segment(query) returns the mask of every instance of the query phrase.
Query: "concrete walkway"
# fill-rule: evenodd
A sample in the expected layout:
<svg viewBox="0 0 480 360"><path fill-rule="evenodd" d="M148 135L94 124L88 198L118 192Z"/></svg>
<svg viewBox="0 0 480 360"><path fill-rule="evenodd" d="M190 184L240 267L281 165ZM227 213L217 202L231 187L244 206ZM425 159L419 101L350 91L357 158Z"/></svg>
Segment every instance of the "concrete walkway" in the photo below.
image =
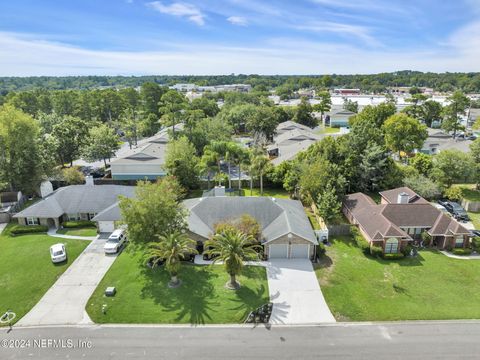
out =
<svg viewBox="0 0 480 360"><path fill-rule="evenodd" d="M48 230L47 234L50 236L54 237L70 239L82 240L93 241L95 240L100 237L98 235L93 237L85 236L75 236L63 234L57 234L57 229L53 228L52 228Z"/></svg>
<svg viewBox="0 0 480 360"><path fill-rule="evenodd" d="M480 254L474 254L466 256L456 255L451 253L447 251L440 251L440 252L448 257L456 259L465 260L480 260Z"/></svg>
<svg viewBox="0 0 480 360"><path fill-rule="evenodd" d="M0 234L1 234L8 224L9 223L0 223Z"/></svg>
<svg viewBox="0 0 480 360"><path fill-rule="evenodd" d="M325 301L312 265L310 261L305 259L272 259L266 263L268 282L271 302L274 304L272 314L270 320L271 324L307 324L330 323L335 322L335 319L331 313Z"/></svg>
<svg viewBox="0 0 480 360"><path fill-rule="evenodd" d="M18 324L23 326L42 325L60 325L83 324L91 324L92 322L85 310L88 300L103 277L115 260L117 256L105 256L103 248L106 240L98 239L93 241L65 272L61 275L57 281L34 307L34 308L21 319Z"/></svg>

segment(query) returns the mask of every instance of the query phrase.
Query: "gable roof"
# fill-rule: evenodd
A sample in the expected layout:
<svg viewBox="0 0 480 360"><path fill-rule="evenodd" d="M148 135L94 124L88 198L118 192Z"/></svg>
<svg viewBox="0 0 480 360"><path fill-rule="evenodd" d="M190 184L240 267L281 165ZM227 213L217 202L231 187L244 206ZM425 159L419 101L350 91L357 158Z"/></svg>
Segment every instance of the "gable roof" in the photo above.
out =
<svg viewBox="0 0 480 360"><path fill-rule="evenodd" d="M398 202L398 195L402 193L405 193L409 195L409 203L419 203L428 204L428 201L427 201L414 192L414 191L407 187L401 187L397 188L385 191L379 193L388 203L393 204L397 204Z"/></svg>
<svg viewBox="0 0 480 360"><path fill-rule="evenodd" d="M42 200L19 212L13 217L37 217L41 218L58 217L64 214L85 213L99 213L118 201L119 196L133 197L135 192L135 187L130 186L112 185L70 185L72 186L62 187L47 196Z"/></svg>
<svg viewBox="0 0 480 360"><path fill-rule="evenodd" d="M389 201L393 199L395 200L386 204L377 205L371 198L362 193L358 193L347 195L344 201L344 205L360 225L372 239L381 239L384 237L395 236L409 238L411 237L404 231L400 228L414 227L429 228L428 232L432 235L439 235L437 236L468 234L468 230L454 219L446 215L410 189L406 187L402 187L380 193L385 200ZM411 195L411 201L407 204L397 204L397 195L403 192Z"/></svg>
<svg viewBox="0 0 480 360"><path fill-rule="evenodd" d="M207 197L203 198L188 199L182 202L189 211L188 226L190 231L207 239L214 231L215 224L225 220L239 218L242 214L247 214L255 218L259 223L265 242L269 242L287 234L292 233L309 241L316 244L317 240L302 206L299 201L284 199L277 199L266 197Z"/></svg>
<svg viewBox="0 0 480 360"><path fill-rule="evenodd" d="M304 125L290 120L288 120L277 125L276 130L277 134L280 134L290 130L299 129L307 131L311 131L312 129L307 126Z"/></svg>

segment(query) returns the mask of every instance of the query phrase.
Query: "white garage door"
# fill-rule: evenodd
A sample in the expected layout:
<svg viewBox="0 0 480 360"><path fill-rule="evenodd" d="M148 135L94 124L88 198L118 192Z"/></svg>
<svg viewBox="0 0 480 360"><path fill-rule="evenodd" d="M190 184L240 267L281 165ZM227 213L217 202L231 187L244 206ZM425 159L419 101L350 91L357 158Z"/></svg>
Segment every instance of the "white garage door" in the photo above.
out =
<svg viewBox="0 0 480 360"><path fill-rule="evenodd" d="M113 221L100 221L98 222L99 226L99 231L102 233L110 233L114 231L115 229L115 225Z"/></svg>
<svg viewBox="0 0 480 360"><path fill-rule="evenodd" d="M298 244L295 244L291 245L291 258L309 258L309 245Z"/></svg>
<svg viewBox="0 0 480 360"><path fill-rule="evenodd" d="M287 258L288 256L288 244L271 244L273 245L269 245L269 258Z"/></svg>

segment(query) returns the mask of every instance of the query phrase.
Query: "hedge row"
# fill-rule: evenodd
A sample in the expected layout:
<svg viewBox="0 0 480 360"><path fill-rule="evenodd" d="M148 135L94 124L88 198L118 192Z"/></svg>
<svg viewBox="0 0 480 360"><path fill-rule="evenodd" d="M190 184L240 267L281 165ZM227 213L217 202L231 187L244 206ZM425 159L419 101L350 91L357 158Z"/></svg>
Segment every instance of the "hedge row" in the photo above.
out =
<svg viewBox="0 0 480 360"><path fill-rule="evenodd" d="M18 235L32 233L44 233L48 232L48 227L43 225L28 225L30 226L24 225L15 225L9 229L10 234L14 235Z"/></svg>
<svg viewBox="0 0 480 360"><path fill-rule="evenodd" d="M468 248L456 248L458 249L453 249L452 252L455 255L470 255L472 253L472 249Z"/></svg>
<svg viewBox="0 0 480 360"><path fill-rule="evenodd" d="M62 227L65 228L79 228L92 227L96 227L96 224L93 222L91 221L81 220L79 221L67 221L62 223Z"/></svg>

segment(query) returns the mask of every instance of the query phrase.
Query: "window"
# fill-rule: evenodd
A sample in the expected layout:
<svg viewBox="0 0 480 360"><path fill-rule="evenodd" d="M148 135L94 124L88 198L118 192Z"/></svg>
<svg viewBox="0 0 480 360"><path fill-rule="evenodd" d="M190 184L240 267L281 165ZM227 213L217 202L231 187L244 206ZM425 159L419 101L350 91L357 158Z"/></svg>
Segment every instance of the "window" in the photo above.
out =
<svg viewBox="0 0 480 360"><path fill-rule="evenodd" d="M30 217L28 218L27 219L27 224L30 225L39 225L39 219L37 218Z"/></svg>
<svg viewBox="0 0 480 360"><path fill-rule="evenodd" d="M88 216L88 220L90 220L96 216L96 213L89 213Z"/></svg>
<svg viewBox="0 0 480 360"><path fill-rule="evenodd" d="M464 240L463 236L460 236L455 238L455 246L456 248L460 248L463 247Z"/></svg>
<svg viewBox="0 0 480 360"><path fill-rule="evenodd" d="M397 253L398 251L398 239L396 238L390 238L386 240L385 247L385 253L388 254L393 253Z"/></svg>
<svg viewBox="0 0 480 360"><path fill-rule="evenodd" d="M79 215L80 214L67 214L68 220L71 221L75 221L80 220Z"/></svg>

